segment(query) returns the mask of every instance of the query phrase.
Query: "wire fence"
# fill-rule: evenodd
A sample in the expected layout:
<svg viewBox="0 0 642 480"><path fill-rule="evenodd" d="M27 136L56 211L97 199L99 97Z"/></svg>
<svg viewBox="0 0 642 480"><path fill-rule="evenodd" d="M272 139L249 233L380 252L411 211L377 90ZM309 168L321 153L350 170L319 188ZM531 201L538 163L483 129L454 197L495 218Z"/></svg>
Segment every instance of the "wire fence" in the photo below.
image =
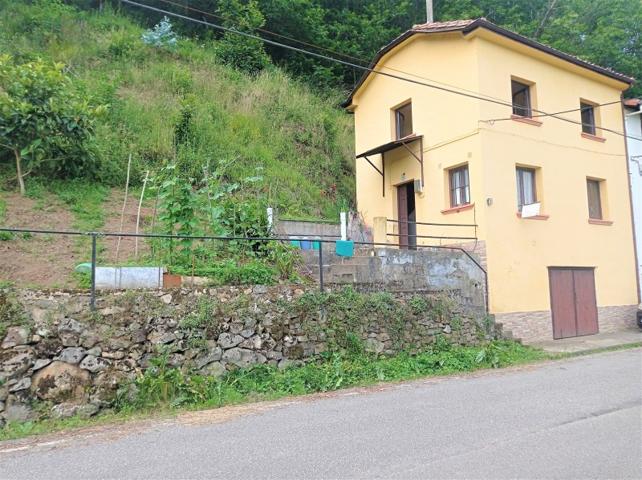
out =
<svg viewBox="0 0 642 480"><path fill-rule="evenodd" d="M254 245L259 245L271 242L279 242L284 244L305 241L315 245L312 250L317 252L318 277L319 291L325 292L324 271L324 249L328 249L328 245L334 246L341 240L319 237L302 240L296 236L278 236L260 237L189 235L150 233L102 232L87 232L63 230L53 230L26 228L0 227L0 231L9 234L60 236L68 236L89 239L91 245L90 268L90 305L92 310L96 309L97 283L96 271L99 260L99 253L98 240L104 238L161 240L226 242L250 242ZM488 280L486 270L466 249L457 246L417 245L416 249L444 249L462 252L483 274L485 286L486 308L488 308ZM407 248L407 245L396 243L385 243L358 241L349 241L354 247L369 248Z"/></svg>

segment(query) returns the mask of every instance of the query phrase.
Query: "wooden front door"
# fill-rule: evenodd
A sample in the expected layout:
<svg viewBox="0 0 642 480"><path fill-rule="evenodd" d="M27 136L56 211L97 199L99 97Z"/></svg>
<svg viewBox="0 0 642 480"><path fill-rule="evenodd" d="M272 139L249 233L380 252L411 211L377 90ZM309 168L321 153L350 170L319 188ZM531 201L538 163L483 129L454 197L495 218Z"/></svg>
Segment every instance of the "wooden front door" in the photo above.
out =
<svg viewBox="0 0 642 480"><path fill-rule="evenodd" d="M416 231L416 216L415 203L414 182L409 182L397 186L398 222L399 229L398 230L400 248L405 248L416 249L417 242Z"/></svg>
<svg viewBox="0 0 642 480"><path fill-rule="evenodd" d="M549 268L549 278L553 332L553 337L557 339L598 333L598 322L594 275L594 268Z"/></svg>

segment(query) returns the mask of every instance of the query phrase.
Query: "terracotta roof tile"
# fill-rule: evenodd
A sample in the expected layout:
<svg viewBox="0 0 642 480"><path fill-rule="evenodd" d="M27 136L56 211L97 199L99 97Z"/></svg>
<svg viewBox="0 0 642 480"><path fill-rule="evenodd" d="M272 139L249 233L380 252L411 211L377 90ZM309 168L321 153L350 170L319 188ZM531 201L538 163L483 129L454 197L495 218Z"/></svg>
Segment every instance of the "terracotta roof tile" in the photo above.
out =
<svg viewBox="0 0 642 480"><path fill-rule="evenodd" d="M393 48L415 34L423 34L460 31L464 36L479 28L483 28L503 36L582 67L629 84L634 82L633 78L610 69L587 61L579 57L569 54L496 25L482 17L475 19L457 20L441 22L433 22L416 25L411 29L403 33L379 50L369 67L374 68L380 59ZM370 72L365 72L355 86L346 101L341 104L345 107L349 106L355 93L367 78Z"/></svg>
<svg viewBox="0 0 642 480"><path fill-rule="evenodd" d="M439 22L433 22L415 25L413 26L412 30L416 32L430 33L444 31L460 30L468 26L473 23L476 19L467 19L463 20L458 20Z"/></svg>
<svg viewBox="0 0 642 480"><path fill-rule="evenodd" d="M635 98L631 98L629 99L625 99L624 101L624 105L628 107L637 107L641 105L642 103L642 99Z"/></svg>

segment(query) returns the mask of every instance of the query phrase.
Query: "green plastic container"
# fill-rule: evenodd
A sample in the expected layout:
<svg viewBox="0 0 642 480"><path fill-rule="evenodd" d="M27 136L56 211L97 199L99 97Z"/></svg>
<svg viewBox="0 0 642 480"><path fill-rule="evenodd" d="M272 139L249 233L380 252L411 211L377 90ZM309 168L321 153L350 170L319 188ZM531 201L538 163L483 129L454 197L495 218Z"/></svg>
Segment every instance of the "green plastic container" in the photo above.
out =
<svg viewBox="0 0 642 480"><path fill-rule="evenodd" d="M354 253L354 241L349 241L337 240L335 246L335 251L338 256L349 257L353 257Z"/></svg>

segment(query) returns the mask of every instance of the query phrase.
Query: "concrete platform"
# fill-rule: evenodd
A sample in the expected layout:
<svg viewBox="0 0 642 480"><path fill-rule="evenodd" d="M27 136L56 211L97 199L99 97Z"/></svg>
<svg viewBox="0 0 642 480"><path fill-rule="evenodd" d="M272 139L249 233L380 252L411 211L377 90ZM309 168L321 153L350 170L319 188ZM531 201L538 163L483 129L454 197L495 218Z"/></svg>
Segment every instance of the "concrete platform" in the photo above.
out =
<svg viewBox="0 0 642 480"><path fill-rule="evenodd" d="M551 353L574 353L612 347L636 344L642 345L642 329L635 328L615 332L603 333L592 335L554 340L539 341L528 344Z"/></svg>

